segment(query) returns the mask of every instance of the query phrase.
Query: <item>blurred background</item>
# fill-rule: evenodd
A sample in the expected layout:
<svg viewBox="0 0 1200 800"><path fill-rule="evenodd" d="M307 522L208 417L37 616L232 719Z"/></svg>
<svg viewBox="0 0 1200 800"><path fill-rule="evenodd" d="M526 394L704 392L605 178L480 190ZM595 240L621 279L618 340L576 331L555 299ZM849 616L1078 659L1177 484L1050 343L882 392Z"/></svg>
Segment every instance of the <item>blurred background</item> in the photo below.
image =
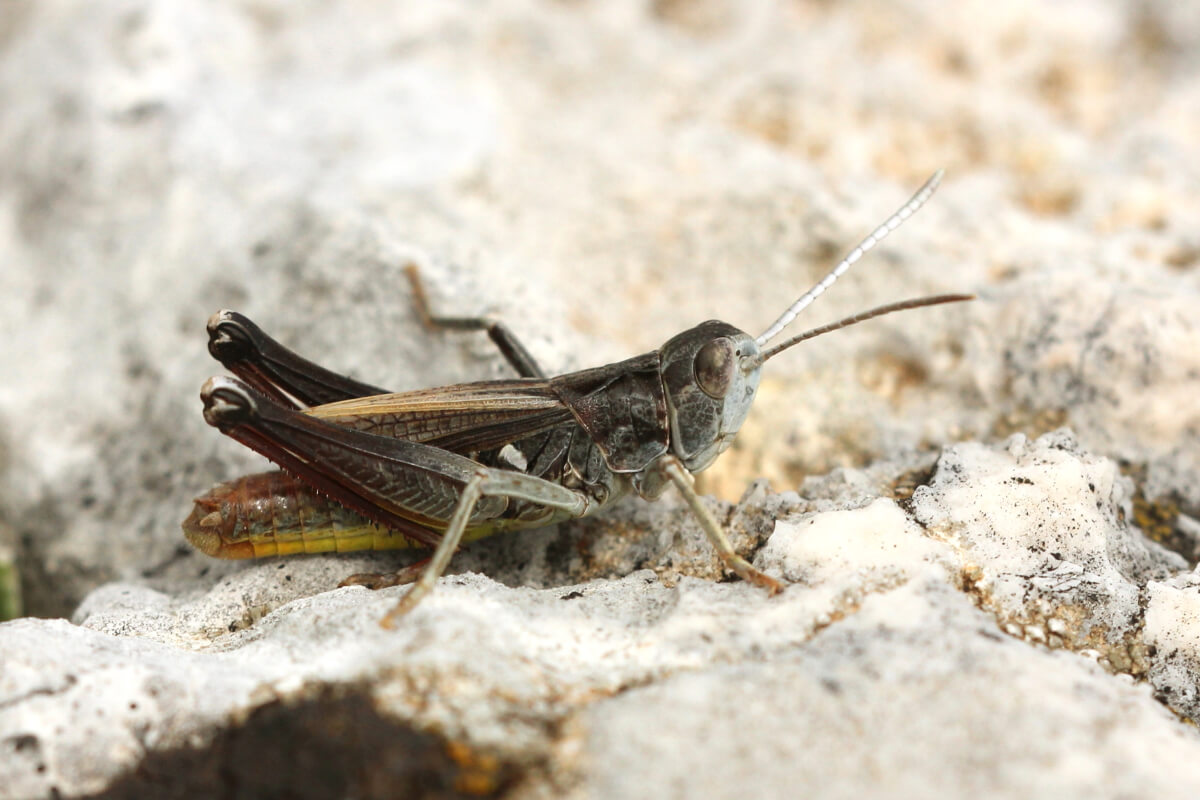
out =
<svg viewBox="0 0 1200 800"><path fill-rule="evenodd" d="M1200 4L1167 2L875 2L687 0L442 2L116 1L4 0L0 23L0 615L14 615L19 582L27 614L63 615L100 582L195 577L209 567L179 536L192 497L213 483L265 465L202 423L197 389L219 366L206 357L204 321L220 307L241 310L286 344L332 368L399 390L510 374L483 336L430 335L417 324L403 267L418 263L441 312L501 315L552 373L592 366L647 351L700 320L719 317L756 334L939 167L948 175L935 200L804 315L804 328L901 297L962 290L980 293L972 305L912 312L819 339L771 362L755 409L735 448L702 477L701 489L732 501L758 476L780 491L801 488L803 477L953 441L1073 427L1086 447L1119 460L1137 487L1143 521L1185 540L1200 503L1200 354L1196 323L1200 253Z"/></svg>

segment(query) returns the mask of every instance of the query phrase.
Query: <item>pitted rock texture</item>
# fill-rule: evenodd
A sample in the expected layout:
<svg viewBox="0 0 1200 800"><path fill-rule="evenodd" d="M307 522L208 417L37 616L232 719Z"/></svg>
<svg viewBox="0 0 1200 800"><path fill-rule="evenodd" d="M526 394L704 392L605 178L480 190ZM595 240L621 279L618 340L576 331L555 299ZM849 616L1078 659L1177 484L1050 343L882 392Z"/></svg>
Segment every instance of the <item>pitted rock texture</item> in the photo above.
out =
<svg viewBox="0 0 1200 800"><path fill-rule="evenodd" d="M1200 404L1196 399L1200 184L1200 20L1187 3L830 3L706 0L351 3L9 0L0 15L0 585L10 550L28 614L0 627L0 797L200 795L269 795L591 797L679 796L882 797L1197 797L1197 698L1200 531ZM975 302L896 315L809 342L768 362L753 411L732 449L697 480L739 550L790 584L777 598L730 580L684 507L624 500L602 517L470 545L427 601L393 634L375 625L400 592L334 588L347 574L406 564L406 556L361 554L246 563L211 562L183 544L178 527L197 493L265 464L203 423L196 391L219 367L205 354L204 320L221 307L241 310L298 353L370 383L400 390L512 375L483 334L426 331L414 310L405 268L419 266L439 314L502 317L551 374L621 360L711 317L756 334L939 167L948 177L933 201L847 273L794 327L812 326L907 296L974 291ZM299 764L283 782L263 778L276 765Z"/></svg>

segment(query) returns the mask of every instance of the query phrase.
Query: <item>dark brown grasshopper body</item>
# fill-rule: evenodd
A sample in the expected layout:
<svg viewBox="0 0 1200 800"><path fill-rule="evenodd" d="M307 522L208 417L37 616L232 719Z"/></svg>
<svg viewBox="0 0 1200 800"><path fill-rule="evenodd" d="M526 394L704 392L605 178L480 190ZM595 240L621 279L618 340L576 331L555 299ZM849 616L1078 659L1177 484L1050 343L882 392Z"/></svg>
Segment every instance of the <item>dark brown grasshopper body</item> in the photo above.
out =
<svg viewBox="0 0 1200 800"><path fill-rule="evenodd" d="M764 360L797 342L834 328L904 308L968 299L965 295L940 296L886 306L800 336L764 351L762 346L866 251L924 202L936 185L937 176L757 339L724 322L708 321L673 337L658 350L618 363L551 378L544 377L531 356L501 324L483 319L436 319L430 316L415 269L410 271L418 307L427 322L458 329L486 329L522 378L474 383L394 394L332 373L286 350L240 314L220 312L209 321L210 352L244 381L213 377L202 390L206 421L275 462L288 474L267 473L220 485L200 498L183 528L189 540L208 555L235 557L420 545L437 548L421 579L385 621L389 623L428 592L460 542L502 531L541 526L594 513L630 491L653 501L672 483L679 489L727 566L744 579L777 592L781 585L736 554L714 518L691 487L691 475L709 466L730 444L750 409ZM366 576L365 584L387 585L382 576Z"/></svg>
<svg viewBox="0 0 1200 800"><path fill-rule="evenodd" d="M681 408L682 427L694 440L727 444L733 438L715 436L713 398L687 399L695 342L741 334L730 326L711 322L672 340L660 351L604 367L553 378L493 381L395 394L380 394L308 408L306 414L352 430L423 444L470 458L486 467L518 471L580 492L591 501L590 512L633 490L654 500L666 486L649 480L648 466L669 451L672 442L670 408ZM426 505L409 509L408 519L428 530L409 529L410 538L373 524L368 519L322 497L307 484L280 472L257 474L219 485L199 499L184 527L190 542L206 554L228 559L297 553L397 548L435 544L456 497L428 495ZM550 524L564 517L529 501L487 505L481 501L467 525L466 540L500 531ZM226 311L213 319L214 336L234 326L245 332L251 323L238 315ZM711 448L705 453L691 453L689 471L696 472L720 452ZM674 404L669 401L664 380L664 362L677 373ZM254 339L265 336L255 329Z"/></svg>

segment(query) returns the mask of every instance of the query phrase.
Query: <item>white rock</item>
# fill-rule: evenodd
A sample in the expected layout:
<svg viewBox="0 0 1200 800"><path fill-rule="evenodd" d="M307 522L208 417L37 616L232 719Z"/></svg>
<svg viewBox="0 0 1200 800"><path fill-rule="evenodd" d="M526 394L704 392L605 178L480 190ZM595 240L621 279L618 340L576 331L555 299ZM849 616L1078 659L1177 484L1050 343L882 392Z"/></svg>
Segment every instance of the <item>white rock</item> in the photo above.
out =
<svg viewBox="0 0 1200 800"><path fill-rule="evenodd" d="M1196 797L1197 735L1169 713L1197 717L1196 575L1200 481L1197 339L1200 137L1196 137L1198 18L1181 3L813 5L714 2L318 4L39 0L4 4L0 25L0 547L14 547L29 609L80 623L26 619L0 624L0 797L76 796L106 789L150 797L156 778L195 796L265 789L371 796L347 777L367 776L385 797L411 777L514 796ZM205 355L203 323L219 307L239 308L300 353L372 383L402 389L512 374L482 335L431 335L417 323L403 267L419 263L440 312L501 315L552 373L644 353L701 318L720 317L756 333L938 166L949 168L941 194L806 313L806 326L920 293L977 291L977 302L896 316L823 338L769 362L755 408L736 445L700 480L704 492L745 501L715 508L739 549L793 582L778 598L730 581L685 508L623 501L606 518L474 544L399 632L375 626L398 593L333 588L349 573L394 567L402 558L365 555L232 564L206 561L182 544L178 526L196 493L263 464L201 422L196 390L218 367ZM1189 559L1146 541L1135 522Z"/></svg>

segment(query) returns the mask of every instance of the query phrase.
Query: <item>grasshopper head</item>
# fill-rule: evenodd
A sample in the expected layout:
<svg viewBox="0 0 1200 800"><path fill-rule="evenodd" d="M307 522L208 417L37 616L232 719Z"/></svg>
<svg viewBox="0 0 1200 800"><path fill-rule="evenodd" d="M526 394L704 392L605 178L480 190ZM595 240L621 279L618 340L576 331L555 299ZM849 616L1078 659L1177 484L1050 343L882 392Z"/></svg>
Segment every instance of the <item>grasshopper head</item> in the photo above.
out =
<svg viewBox="0 0 1200 800"><path fill-rule="evenodd" d="M931 296L884 305L802 333L772 347L765 347L864 254L918 210L936 190L943 174L939 170L902 206L788 308L763 334L755 338L719 320L705 322L670 339L659 351L661 376L666 390L672 450L691 473L707 468L728 446L746 418L758 385L762 363L798 343L828 332L896 311L972 299L972 295L958 294Z"/></svg>
<svg viewBox="0 0 1200 800"><path fill-rule="evenodd" d="M759 383L760 369L759 349L753 337L726 323L714 320L705 322L670 339L659 351L661 372L667 395L672 450L690 472L697 472L709 466L730 444L747 416Z"/></svg>

